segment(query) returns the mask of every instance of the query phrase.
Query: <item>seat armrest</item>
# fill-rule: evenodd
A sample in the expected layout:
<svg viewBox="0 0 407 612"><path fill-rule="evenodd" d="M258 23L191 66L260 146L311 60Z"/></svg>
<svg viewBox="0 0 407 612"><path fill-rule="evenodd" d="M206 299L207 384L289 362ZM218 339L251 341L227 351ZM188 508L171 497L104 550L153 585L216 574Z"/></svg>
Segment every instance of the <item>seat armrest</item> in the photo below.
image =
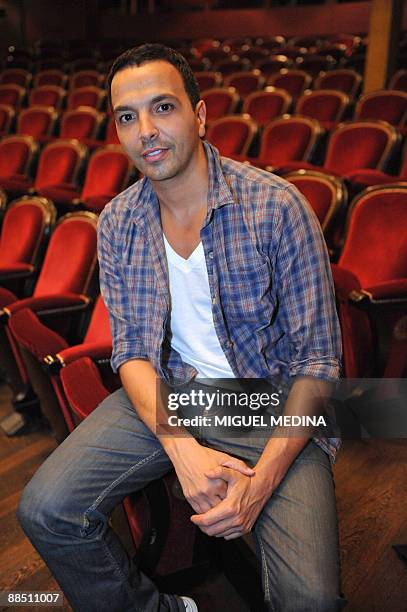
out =
<svg viewBox="0 0 407 612"><path fill-rule="evenodd" d="M25 263L14 263L16 264L4 265L0 266L0 282L8 280L28 278L32 276L35 271L35 267L33 265Z"/></svg>
<svg viewBox="0 0 407 612"><path fill-rule="evenodd" d="M407 279L395 279L397 280L387 281L375 286L353 290L349 293L349 298L353 303L360 304L364 306L367 304L373 305L400 304L407 303Z"/></svg>
<svg viewBox="0 0 407 612"><path fill-rule="evenodd" d="M56 314L70 313L83 310L88 307L91 301L89 297L82 294L78 294L71 292L66 292L59 294L54 294L35 297L35 296L22 299L8 305L4 310L11 316L24 308L29 308L40 316Z"/></svg>

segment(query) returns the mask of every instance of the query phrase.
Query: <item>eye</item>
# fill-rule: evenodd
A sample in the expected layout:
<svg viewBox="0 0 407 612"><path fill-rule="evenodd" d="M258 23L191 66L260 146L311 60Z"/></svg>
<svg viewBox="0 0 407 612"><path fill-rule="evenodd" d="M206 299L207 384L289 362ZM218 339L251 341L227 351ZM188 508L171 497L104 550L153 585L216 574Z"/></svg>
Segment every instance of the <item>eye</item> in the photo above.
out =
<svg viewBox="0 0 407 612"><path fill-rule="evenodd" d="M120 124L124 124L128 123L134 119L134 114L130 112L126 112L128 113L124 113L118 117L118 123Z"/></svg>
<svg viewBox="0 0 407 612"><path fill-rule="evenodd" d="M159 104L156 109L157 112L160 113L167 113L171 112L172 109L173 111L174 105L168 102L164 102L164 103Z"/></svg>

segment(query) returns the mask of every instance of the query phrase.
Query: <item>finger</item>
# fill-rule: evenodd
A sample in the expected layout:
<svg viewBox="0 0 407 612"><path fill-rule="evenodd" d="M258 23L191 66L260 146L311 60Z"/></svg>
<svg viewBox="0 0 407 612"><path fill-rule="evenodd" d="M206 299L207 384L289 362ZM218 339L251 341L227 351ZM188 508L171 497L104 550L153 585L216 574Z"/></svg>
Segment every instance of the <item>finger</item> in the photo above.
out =
<svg viewBox="0 0 407 612"><path fill-rule="evenodd" d="M230 518L233 516L233 512L226 498L210 510L204 513L205 514L193 515L191 517L191 521L195 523L195 524L209 526L218 522L222 520Z"/></svg>
<svg viewBox="0 0 407 612"><path fill-rule="evenodd" d="M237 532L233 533L231 535L225 536L224 540L229 540L236 539L242 536L244 534L241 532Z"/></svg>
<svg viewBox="0 0 407 612"><path fill-rule="evenodd" d="M210 479L220 479L224 480L228 482L233 478L234 474L234 470L230 469L229 467L218 466L204 473L204 475Z"/></svg>
<svg viewBox="0 0 407 612"><path fill-rule="evenodd" d="M244 462L238 459L232 457L223 462L222 463L223 466L231 468L245 475L252 476L255 474L255 470L246 465Z"/></svg>

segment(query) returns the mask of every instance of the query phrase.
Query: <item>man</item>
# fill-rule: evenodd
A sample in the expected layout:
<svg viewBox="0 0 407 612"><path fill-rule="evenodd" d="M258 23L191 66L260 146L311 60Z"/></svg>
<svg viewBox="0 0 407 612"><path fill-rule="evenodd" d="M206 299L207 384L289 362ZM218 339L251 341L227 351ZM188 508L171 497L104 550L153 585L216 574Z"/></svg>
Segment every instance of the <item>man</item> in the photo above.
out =
<svg viewBox="0 0 407 612"><path fill-rule="evenodd" d="M325 395L326 387L339 376L340 339L327 258L318 223L296 189L274 176L220 157L205 140L205 108L192 73L183 57L162 45L146 45L126 52L115 61L109 77L112 106L121 143L144 178L113 200L102 213L99 226L99 253L102 292L111 316L113 343L112 367L118 371L124 388L113 394L76 429L42 466L25 491L18 513L23 527L57 579L75 611L128 611L198 610L193 600L158 593L152 582L133 568L108 525L109 512L121 499L174 467L185 495L195 512L191 520L209 535L233 539L253 528L261 564L265 599L272 610L339 610L341 606L335 503L330 461L335 457L336 441L277 435L249 440L215 436L200 441L188 431L177 428L175 434L157 437L156 426L164 407L157 389L157 376L168 389L194 389L196 377L211 379L252 378L281 381L283 398L289 393L284 410L287 415L303 414L311 396Z"/></svg>

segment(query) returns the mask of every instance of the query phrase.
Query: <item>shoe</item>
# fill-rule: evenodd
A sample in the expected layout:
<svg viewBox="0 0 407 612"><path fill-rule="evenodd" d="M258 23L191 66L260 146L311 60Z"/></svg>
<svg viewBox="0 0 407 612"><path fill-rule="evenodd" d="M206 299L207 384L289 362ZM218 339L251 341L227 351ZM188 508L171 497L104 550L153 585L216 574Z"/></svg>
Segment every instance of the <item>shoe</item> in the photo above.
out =
<svg viewBox="0 0 407 612"><path fill-rule="evenodd" d="M179 597L181 598L185 606L185 611L188 612L198 612L198 608L196 602L192 599L190 597L184 596Z"/></svg>

